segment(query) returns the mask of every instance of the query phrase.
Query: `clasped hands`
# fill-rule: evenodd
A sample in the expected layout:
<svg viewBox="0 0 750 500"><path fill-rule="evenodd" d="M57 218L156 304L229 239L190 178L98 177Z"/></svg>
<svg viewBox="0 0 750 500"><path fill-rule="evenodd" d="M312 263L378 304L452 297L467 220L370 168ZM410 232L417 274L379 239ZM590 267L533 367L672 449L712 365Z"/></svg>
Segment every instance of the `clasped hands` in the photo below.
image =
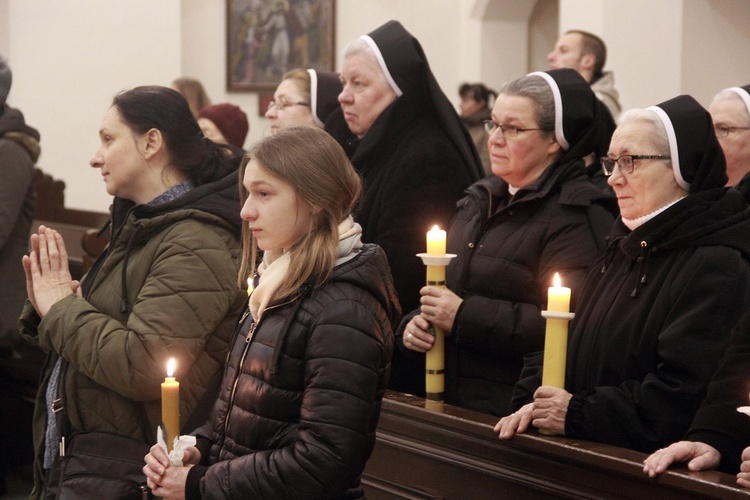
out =
<svg viewBox="0 0 750 500"><path fill-rule="evenodd" d="M157 444L152 446L149 453L144 457L145 465L143 471L147 479L147 484L155 496L168 500L181 500L185 498L185 490L188 472L193 465L200 463L201 454L197 447L193 446L184 449L183 466L173 466L161 445Z"/></svg>
<svg viewBox="0 0 750 500"><path fill-rule="evenodd" d="M541 386L534 393L533 402L524 406L516 412L501 419L494 427L494 431L499 434L499 439L506 440L512 438L515 433L524 433L530 424L539 429L548 431L554 434L565 435L565 421L570 400L573 395L563 389L549 386Z"/></svg>
<svg viewBox="0 0 750 500"><path fill-rule="evenodd" d="M440 327L448 337L452 330L458 308L463 300L449 289L433 286L425 286L420 291L421 296L420 303L420 313L414 316L405 327L403 335L403 342L405 347L411 350L423 353L431 349L434 343L434 337L430 330L431 325Z"/></svg>
<svg viewBox="0 0 750 500"><path fill-rule="evenodd" d="M44 317L54 304L72 293L76 293L81 296L80 284L77 280L73 280L69 271L68 256L63 239L59 232L40 224L37 234L32 234L30 240L31 252L22 258L22 264L25 272L27 293L30 301L40 317Z"/></svg>

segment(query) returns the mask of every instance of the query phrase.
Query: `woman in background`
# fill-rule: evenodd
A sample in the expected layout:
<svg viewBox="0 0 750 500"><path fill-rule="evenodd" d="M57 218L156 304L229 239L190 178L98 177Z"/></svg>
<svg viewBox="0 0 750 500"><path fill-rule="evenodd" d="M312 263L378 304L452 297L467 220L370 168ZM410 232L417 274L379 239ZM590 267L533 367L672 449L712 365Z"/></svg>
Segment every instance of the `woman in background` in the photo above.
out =
<svg viewBox="0 0 750 500"><path fill-rule="evenodd" d="M182 94L189 104L190 110L194 117L197 117L200 110L207 106L211 105L212 103L200 81L193 78L181 77L174 80L170 87Z"/></svg>
<svg viewBox="0 0 750 500"><path fill-rule="evenodd" d="M487 142L488 137L484 128L484 122L491 119L492 102L497 96L497 92L488 88L483 83L463 83L459 89L459 95L461 99L459 106L461 119L469 131L478 153L484 169L485 175L492 174L491 164Z"/></svg>
<svg viewBox="0 0 750 500"><path fill-rule="evenodd" d="M270 129L272 134L289 127L303 125L312 125L322 128L326 120L339 106L337 98L342 86L337 73L315 71L314 69L295 69L286 73L277 87L273 99L270 103L264 116L271 121Z"/></svg>

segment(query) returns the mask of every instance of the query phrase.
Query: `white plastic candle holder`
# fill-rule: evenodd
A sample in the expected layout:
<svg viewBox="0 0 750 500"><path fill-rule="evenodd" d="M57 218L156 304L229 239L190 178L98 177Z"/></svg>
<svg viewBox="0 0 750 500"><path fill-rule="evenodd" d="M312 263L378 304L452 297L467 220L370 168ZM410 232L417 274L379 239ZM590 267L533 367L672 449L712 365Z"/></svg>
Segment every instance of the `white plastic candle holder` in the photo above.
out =
<svg viewBox="0 0 750 500"><path fill-rule="evenodd" d="M458 256L455 254L447 254L439 255L424 253L420 253L415 255L422 260L424 265L429 266L447 266L454 257Z"/></svg>
<svg viewBox="0 0 750 500"><path fill-rule="evenodd" d="M566 320L570 321L575 317L575 313L569 312L564 312L550 311L542 310L541 315L546 319L553 319Z"/></svg>

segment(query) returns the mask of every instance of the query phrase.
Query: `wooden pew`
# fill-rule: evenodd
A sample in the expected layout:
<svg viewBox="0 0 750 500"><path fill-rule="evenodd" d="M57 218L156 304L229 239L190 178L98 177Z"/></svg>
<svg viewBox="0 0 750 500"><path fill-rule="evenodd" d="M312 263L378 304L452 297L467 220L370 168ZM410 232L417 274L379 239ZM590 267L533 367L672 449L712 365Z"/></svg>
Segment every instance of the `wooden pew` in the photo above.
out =
<svg viewBox="0 0 750 500"><path fill-rule="evenodd" d="M641 471L645 454L599 443L540 435L533 431L501 442L492 429L498 418L447 405L435 410L425 409L425 399L389 391L383 401L375 448L363 475L363 483L368 498L372 500L400 498L409 499L594 498L649 498L672 499L721 498L748 498L750 490L737 487L734 476L714 471L690 472L684 467L671 469L656 479L649 478Z"/></svg>
<svg viewBox="0 0 750 500"><path fill-rule="evenodd" d="M109 213L86 211L66 208L64 196L65 185L63 181L55 179L38 168L35 172L34 181L36 192L36 199L35 218L31 229L32 233L36 232L39 225L43 224L59 231L64 238L68 254L71 273L75 279L79 279L88 270L95 259L103 250L108 240L108 233L97 237L99 231L109 219Z"/></svg>

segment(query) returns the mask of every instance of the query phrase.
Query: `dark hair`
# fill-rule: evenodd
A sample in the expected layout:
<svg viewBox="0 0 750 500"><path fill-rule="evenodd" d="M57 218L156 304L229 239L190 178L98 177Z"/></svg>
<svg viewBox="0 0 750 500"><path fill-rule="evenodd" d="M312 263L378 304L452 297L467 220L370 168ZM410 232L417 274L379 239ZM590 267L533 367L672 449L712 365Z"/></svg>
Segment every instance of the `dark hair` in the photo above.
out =
<svg viewBox="0 0 750 500"><path fill-rule="evenodd" d="M605 43L601 38L589 32L581 30L570 30L565 33L580 34L582 38L581 49L581 54L593 54L595 59L592 82L601 78L606 61L607 52Z"/></svg>
<svg viewBox="0 0 750 500"><path fill-rule="evenodd" d="M480 102L485 102L489 107L490 101L490 97L495 98L499 95L497 92L487 87L481 83L463 83L459 89L459 96L463 98L468 97L479 103Z"/></svg>
<svg viewBox="0 0 750 500"><path fill-rule="evenodd" d="M170 88L159 86L143 86L121 92L114 97L112 104L118 111L122 120L134 133L142 135L155 128L160 131L170 157L170 163L182 173L196 186L223 178L234 170L231 151L224 145L216 144L205 137L191 111L185 98L178 92Z"/></svg>

